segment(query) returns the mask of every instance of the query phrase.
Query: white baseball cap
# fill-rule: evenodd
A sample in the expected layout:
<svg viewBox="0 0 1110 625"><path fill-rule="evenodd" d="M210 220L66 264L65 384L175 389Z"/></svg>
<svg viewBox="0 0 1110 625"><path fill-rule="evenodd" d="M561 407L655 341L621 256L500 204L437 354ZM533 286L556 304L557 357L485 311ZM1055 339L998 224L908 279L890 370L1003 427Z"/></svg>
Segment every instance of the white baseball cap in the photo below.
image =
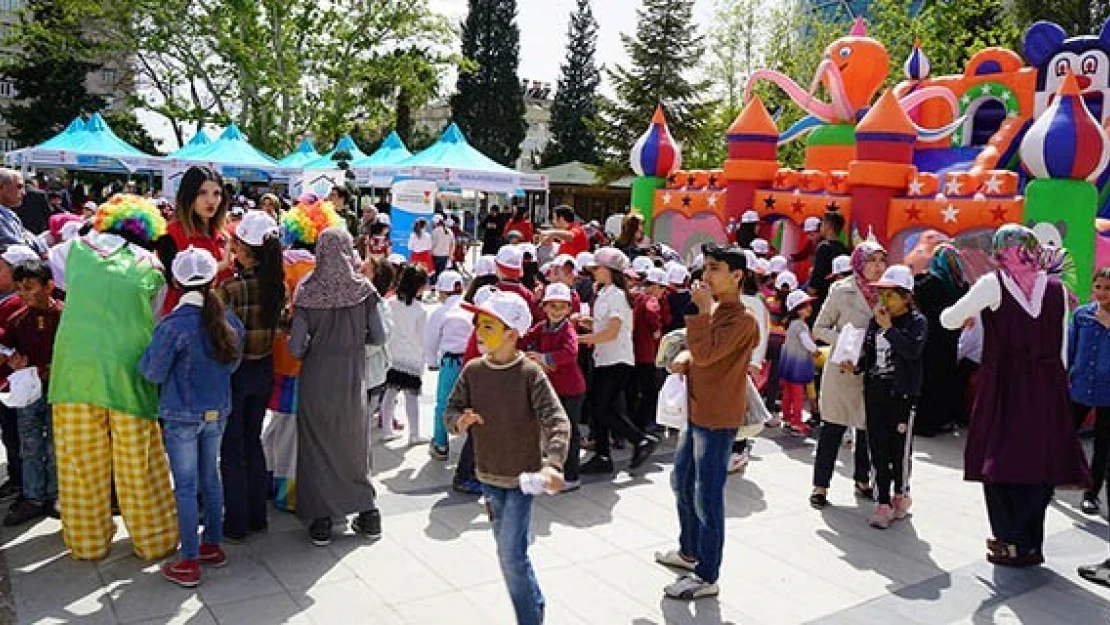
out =
<svg viewBox="0 0 1110 625"><path fill-rule="evenodd" d="M62 226L59 232L60 238L62 242L67 242L77 237L80 231L83 226L83 222L71 221Z"/></svg>
<svg viewBox="0 0 1110 625"><path fill-rule="evenodd" d="M216 276L218 272L218 264L212 254L206 250L189 246L186 250L179 252L174 258L172 264L172 273L175 280L184 287L200 286L211 282Z"/></svg>
<svg viewBox="0 0 1110 625"><path fill-rule="evenodd" d="M667 270L667 283L673 285L683 285L689 279L689 272L685 267L680 264L676 263Z"/></svg>
<svg viewBox="0 0 1110 625"><path fill-rule="evenodd" d="M40 256L29 246L20 244L8 246L6 250L0 256L3 260L13 267L20 263L35 260L41 260Z"/></svg>
<svg viewBox="0 0 1110 625"><path fill-rule="evenodd" d="M760 255L764 255L768 253L770 248L769 243L765 239L757 238L752 240L751 244L751 248L755 253Z"/></svg>
<svg viewBox="0 0 1110 625"><path fill-rule="evenodd" d="M815 216L812 216L805 219L803 223L803 231L807 233L819 231L821 224L821 219Z"/></svg>
<svg viewBox="0 0 1110 625"><path fill-rule="evenodd" d="M757 259L753 269L757 274L762 275L766 275L771 272L770 267L770 262L766 259Z"/></svg>
<svg viewBox="0 0 1110 625"><path fill-rule="evenodd" d="M33 404L42 397L42 386L37 367L29 366L11 373L8 378L9 391L0 393L0 403L11 408L24 408Z"/></svg>
<svg viewBox="0 0 1110 625"><path fill-rule="evenodd" d="M443 217L441 214L437 213L433 215L432 221L434 224L438 224L443 222Z"/></svg>
<svg viewBox="0 0 1110 625"><path fill-rule="evenodd" d="M402 255L396 252L391 254L386 258L390 264L397 265L403 265L407 263L407 259Z"/></svg>
<svg viewBox="0 0 1110 625"><path fill-rule="evenodd" d="M705 264L705 257L703 253L699 252L694 258L690 266L690 270L695 270L703 268Z"/></svg>
<svg viewBox="0 0 1110 625"><path fill-rule="evenodd" d="M265 237L269 234L278 232L278 225L276 221L262 210L251 210L246 213L236 228L235 233L238 238L249 246L257 247L263 244Z"/></svg>
<svg viewBox="0 0 1110 625"><path fill-rule="evenodd" d="M846 273L852 271L851 258L849 255L841 255L834 258L832 262L832 269L830 275L834 275Z"/></svg>
<svg viewBox="0 0 1110 625"><path fill-rule="evenodd" d="M792 311L804 304L814 301L816 299L801 290L792 290L786 298L786 307L788 311Z"/></svg>
<svg viewBox="0 0 1110 625"><path fill-rule="evenodd" d="M463 308L474 313L484 313L494 316L507 326L521 334L529 330L532 323L532 315L528 304L520 295L506 291L498 291L490 295L481 305L464 303Z"/></svg>
<svg viewBox="0 0 1110 625"><path fill-rule="evenodd" d="M522 275L523 257L523 251L519 246L513 245L503 245L499 250L495 258L495 262L497 269L504 273L507 278L518 278Z"/></svg>
<svg viewBox="0 0 1110 625"><path fill-rule="evenodd" d="M874 287L900 288L912 291L914 286L914 278L912 269L905 265L890 265L884 272L879 280L870 284Z"/></svg>
<svg viewBox="0 0 1110 625"><path fill-rule="evenodd" d="M743 213L741 217L741 223L759 223L759 217L758 213L754 210L748 210Z"/></svg>
<svg viewBox="0 0 1110 625"><path fill-rule="evenodd" d="M584 251L577 254L575 258L578 270L582 271L588 268L594 261L594 257L593 253Z"/></svg>
<svg viewBox="0 0 1110 625"><path fill-rule="evenodd" d="M495 285L484 285L476 290L474 294L474 304L480 306L486 302L491 296L499 291Z"/></svg>
<svg viewBox="0 0 1110 625"><path fill-rule="evenodd" d="M521 249L522 258L523 260L523 255L529 255L532 261L537 261L538 255L537 248L535 244L526 242L527 243L521 243L516 246Z"/></svg>
<svg viewBox="0 0 1110 625"><path fill-rule="evenodd" d="M555 301L568 303L572 302L572 297L570 289L566 284L556 282L547 285L544 289L544 293L542 301L544 303Z"/></svg>
<svg viewBox="0 0 1110 625"><path fill-rule="evenodd" d="M575 257L568 254L560 254L553 259L549 264L554 268L555 267L571 266L574 271L578 271L579 267L578 262Z"/></svg>
<svg viewBox="0 0 1110 625"><path fill-rule="evenodd" d="M376 218L376 223L386 225L391 225L390 215L386 213L379 213Z"/></svg>
<svg viewBox="0 0 1110 625"><path fill-rule="evenodd" d="M796 275L792 272L788 270L779 273L775 280L775 289L781 289L785 286L792 290L798 289L798 281Z"/></svg>
<svg viewBox="0 0 1110 625"><path fill-rule="evenodd" d="M653 267L646 272L645 282L664 286L668 284L668 279L667 272L660 268Z"/></svg>
<svg viewBox="0 0 1110 625"><path fill-rule="evenodd" d="M786 270L788 266L788 261L783 255L777 255L769 259L769 271L776 274Z"/></svg>
<svg viewBox="0 0 1110 625"><path fill-rule="evenodd" d="M495 257L492 255L482 255L474 263L473 271L475 276L479 277L496 274L496 268Z"/></svg>
<svg viewBox="0 0 1110 625"><path fill-rule="evenodd" d="M650 269L655 268L651 258L644 256L639 256L632 260L631 266L632 270L638 274L642 274L647 273Z"/></svg>
<svg viewBox="0 0 1110 625"><path fill-rule="evenodd" d="M586 266L590 268L598 266L603 266L611 270L619 272L624 272L629 269L629 261L626 255L618 249L613 247L602 247L595 252L592 261Z"/></svg>
<svg viewBox="0 0 1110 625"><path fill-rule="evenodd" d="M449 293L453 292L462 287L464 283L461 274L453 270L446 270L441 272L437 278L436 285L436 290L440 292Z"/></svg>

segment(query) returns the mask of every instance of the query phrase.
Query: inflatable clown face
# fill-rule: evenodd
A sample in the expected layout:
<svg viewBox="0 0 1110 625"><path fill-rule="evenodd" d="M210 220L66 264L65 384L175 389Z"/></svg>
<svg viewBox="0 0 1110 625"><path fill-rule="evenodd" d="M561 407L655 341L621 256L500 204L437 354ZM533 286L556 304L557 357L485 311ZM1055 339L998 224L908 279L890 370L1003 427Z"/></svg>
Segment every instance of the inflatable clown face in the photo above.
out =
<svg viewBox="0 0 1110 625"><path fill-rule="evenodd" d="M1085 104L1102 126L1110 116L1110 104L1107 100L1110 95L1110 19L1103 26L1098 36L1080 36L1068 38L1063 28L1056 24L1043 21L1034 23L1026 32L1023 44L1025 58L1031 65L1038 68L1037 91L1035 95L1035 115L1040 116L1052 102L1066 75L1070 72L1076 76Z"/></svg>

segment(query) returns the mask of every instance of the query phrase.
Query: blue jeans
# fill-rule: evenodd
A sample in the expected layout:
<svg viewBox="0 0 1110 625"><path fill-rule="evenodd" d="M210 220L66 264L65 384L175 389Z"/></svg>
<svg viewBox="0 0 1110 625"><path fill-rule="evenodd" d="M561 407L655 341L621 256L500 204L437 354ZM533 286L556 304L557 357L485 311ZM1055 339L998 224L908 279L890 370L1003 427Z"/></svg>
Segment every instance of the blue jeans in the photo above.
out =
<svg viewBox="0 0 1110 625"><path fill-rule="evenodd" d="M680 550L683 555L696 557L697 563L695 572L702 580L712 583L718 580L724 544L724 491L730 454L737 429L709 429L690 423L682 434L676 449L671 484L675 494L680 526Z"/></svg>
<svg viewBox="0 0 1110 625"><path fill-rule="evenodd" d="M198 487L203 495L204 511L204 544L219 545L222 541L223 492L218 462L222 435L228 421L225 417L217 421L189 422L168 420L163 422L163 436L173 478L181 544L181 554L184 559L198 559L199 547L197 531L199 523Z"/></svg>
<svg viewBox="0 0 1110 625"><path fill-rule="evenodd" d="M462 362L461 357L446 355L440 359L437 386L437 392L433 423L433 443L437 446L445 448L448 444L448 434L444 419L444 414L449 397L461 372Z"/></svg>
<svg viewBox="0 0 1110 625"><path fill-rule="evenodd" d="M518 625L542 625L544 618L545 602L527 552L531 536L532 496L524 494L519 488L507 489L481 484L490 514L501 570L513 604Z"/></svg>
<svg viewBox="0 0 1110 625"><path fill-rule="evenodd" d="M51 419L51 408L44 396L29 406L16 409L22 465L22 486L23 496L30 501L40 502L57 499L58 487Z"/></svg>

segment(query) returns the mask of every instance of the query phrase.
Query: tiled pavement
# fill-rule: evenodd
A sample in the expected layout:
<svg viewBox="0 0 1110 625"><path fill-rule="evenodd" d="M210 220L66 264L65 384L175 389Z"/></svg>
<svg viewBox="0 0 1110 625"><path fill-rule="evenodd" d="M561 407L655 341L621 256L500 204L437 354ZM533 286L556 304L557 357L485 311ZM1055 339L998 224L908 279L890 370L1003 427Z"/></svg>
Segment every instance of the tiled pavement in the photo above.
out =
<svg viewBox="0 0 1110 625"><path fill-rule="evenodd" d="M808 507L812 445L777 432L760 438L748 474L730 478L727 496L727 541L720 599L684 604L662 599L661 589L674 575L651 562L652 551L672 547L677 525L668 483L672 447L668 442L638 476L620 472L613 481L592 481L577 493L537 499L533 557L548 604L549 625L605 625L819 623L860 625L900 622L935 625L953 623L1110 624L1110 591L1077 579L1074 566L1107 556L1107 522L1078 514L1075 493L1062 493L1050 511L1047 566L1026 571L999 570L982 561L987 525L979 487L960 480L961 438L919 439L914 466L914 515L884 532L867 527L868 507L854 500L844 467L830 496L835 506L821 513ZM229 548L229 566L206 571L202 586L190 592L161 580L155 565L136 560L122 528L109 558L99 563L76 563L67 557L56 520L0 533L19 623L361 624L503 624L514 619L501 581L488 524L476 500L447 492L453 463L431 461L423 447L407 449L402 441L375 446L376 481L380 486L385 536L370 544L347 533L325 548L312 547L295 517L273 511L270 532ZM426 396L423 416L431 419Z"/></svg>

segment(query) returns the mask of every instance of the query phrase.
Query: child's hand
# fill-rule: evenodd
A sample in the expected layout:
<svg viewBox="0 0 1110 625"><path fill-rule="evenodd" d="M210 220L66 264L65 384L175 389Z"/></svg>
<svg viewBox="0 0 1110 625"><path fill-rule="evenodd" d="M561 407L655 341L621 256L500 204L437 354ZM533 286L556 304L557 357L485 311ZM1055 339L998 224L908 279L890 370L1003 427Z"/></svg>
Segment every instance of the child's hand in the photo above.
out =
<svg viewBox="0 0 1110 625"><path fill-rule="evenodd" d="M12 354L8 360L9 367L15 370L25 369L28 365L27 357L17 352Z"/></svg>
<svg viewBox="0 0 1110 625"><path fill-rule="evenodd" d="M539 472L547 478L546 488L546 492L553 495L562 491L564 487L564 478L562 473L550 466L546 466Z"/></svg>
<svg viewBox="0 0 1110 625"><path fill-rule="evenodd" d="M877 324L883 329L889 329L892 324L891 316L888 309L884 306L878 306L874 312L874 317Z"/></svg>
<svg viewBox="0 0 1110 625"><path fill-rule="evenodd" d="M466 409L457 421L456 426L460 434L466 433L470 427L476 424L481 425L485 423L481 416L470 409Z"/></svg>
<svg viewBox="0 0 1110 625"><path fill-rule="evenodd" d="M699 282L694 284L691 289L692 299L694 303L697 307L700 314L707 314L711 311L713 304L713 299L712 292L708 284L703 282Z"/></svg>

